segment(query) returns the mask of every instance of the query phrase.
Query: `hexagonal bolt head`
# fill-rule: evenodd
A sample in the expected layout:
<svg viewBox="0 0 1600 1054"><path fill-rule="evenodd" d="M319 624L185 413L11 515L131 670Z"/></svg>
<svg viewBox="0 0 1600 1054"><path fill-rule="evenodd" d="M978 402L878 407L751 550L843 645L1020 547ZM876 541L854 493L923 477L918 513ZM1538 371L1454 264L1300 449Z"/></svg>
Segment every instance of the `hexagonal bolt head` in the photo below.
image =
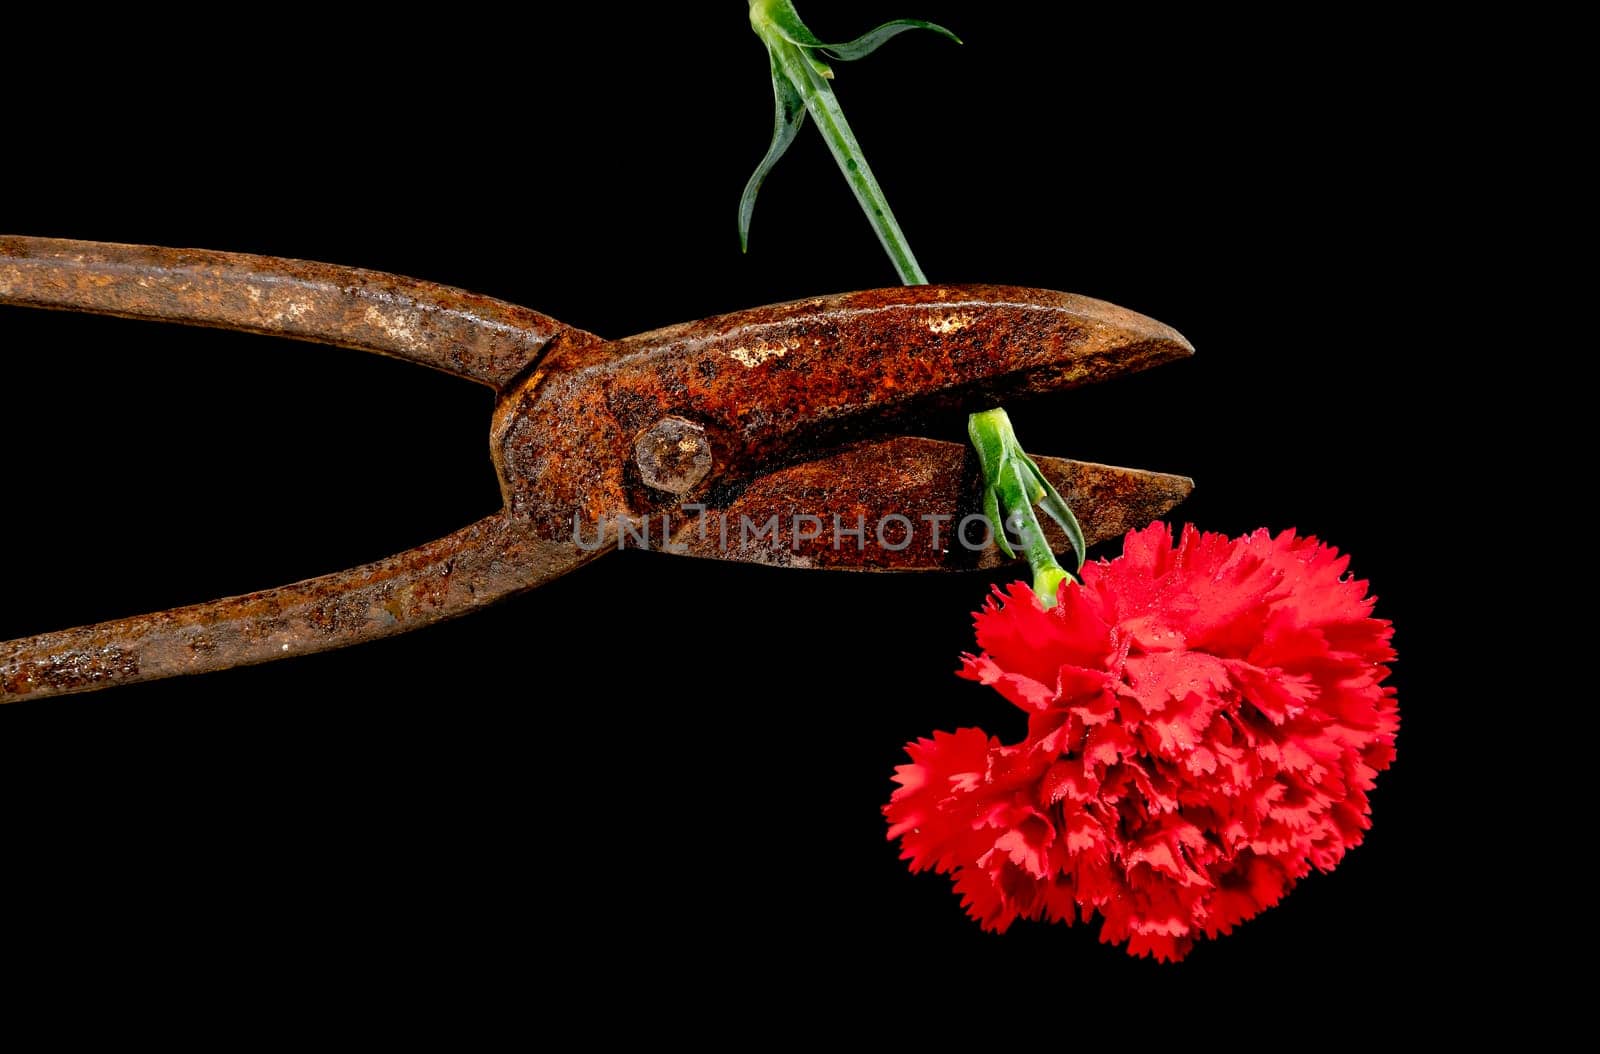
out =
<svg viewBox="0 0 1600 1054"><path fill-rule="evenodd" d="M678 496L688 495L706 476L713 466L713 454L703 426L682 418L670 416L661 419L637 437L634 444L635 460L645 484L654 489Z"/></svg>

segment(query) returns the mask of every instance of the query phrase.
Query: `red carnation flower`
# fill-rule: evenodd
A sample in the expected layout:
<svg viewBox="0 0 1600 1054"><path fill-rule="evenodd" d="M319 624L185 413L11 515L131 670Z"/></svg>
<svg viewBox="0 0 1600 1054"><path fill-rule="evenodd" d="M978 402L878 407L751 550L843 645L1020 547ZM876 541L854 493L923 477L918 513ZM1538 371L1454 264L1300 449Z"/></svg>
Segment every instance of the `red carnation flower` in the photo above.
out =
<svg viewBox="0 0 1600 1054"><path fill-rule="evenodd" d="M996 594L975 617L980 656L965 655L961 675L993 686L1030 716L1026 740L1009 746L973 727L912 742L885 813L913 871L948 871L967 911L986 929L1003 932L1016 918L1072 920L1101 913L1103 942L1126 942L1129 954L1181 959L1201 934L1214 938L1276 903L1312 867L1328 871L1363 838L1376 773L1390 765L1399 718L1393 689L1382 686L1393 653L1389 622L1372 618L1366 583L1342 577L1349 560L1313 539L1258 531L1239 540L1186 528L1175 548L1165 524L1128 534L1121 557L1084 567L1083 584L1063 583L1056 606L1044 611L1022 582Z"/></svg>

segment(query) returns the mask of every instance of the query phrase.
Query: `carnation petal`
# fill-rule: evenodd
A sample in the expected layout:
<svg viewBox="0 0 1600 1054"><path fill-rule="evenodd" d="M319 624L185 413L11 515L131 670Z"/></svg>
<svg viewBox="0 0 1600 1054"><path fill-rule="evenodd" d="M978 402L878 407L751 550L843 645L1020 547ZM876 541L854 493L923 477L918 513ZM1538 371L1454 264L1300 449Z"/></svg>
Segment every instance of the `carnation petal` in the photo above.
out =
<svg viewBox="0 0 1600 1054"><path fill-rule="evenodd" d="M1057 691L1027 675L1007 672L988 654L980 656L964 656L959 675L994 688L1009 701L1025 711L1046 710L1057 698Z"/></svg>

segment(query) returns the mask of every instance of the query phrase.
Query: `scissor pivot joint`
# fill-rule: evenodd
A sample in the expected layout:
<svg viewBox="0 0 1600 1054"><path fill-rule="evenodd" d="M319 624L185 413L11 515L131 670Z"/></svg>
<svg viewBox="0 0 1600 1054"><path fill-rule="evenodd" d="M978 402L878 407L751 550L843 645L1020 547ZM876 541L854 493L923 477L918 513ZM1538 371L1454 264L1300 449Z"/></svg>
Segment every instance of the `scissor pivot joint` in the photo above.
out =
<svg viewBox="0 0 1600 1054"><path fill-rule="evenodd" d="M638 435L634 443L634 458L643 482L650 488L677 496L688 495L711 471L714 461L710 442L703 425L677 416L666 416Z"/></svg>

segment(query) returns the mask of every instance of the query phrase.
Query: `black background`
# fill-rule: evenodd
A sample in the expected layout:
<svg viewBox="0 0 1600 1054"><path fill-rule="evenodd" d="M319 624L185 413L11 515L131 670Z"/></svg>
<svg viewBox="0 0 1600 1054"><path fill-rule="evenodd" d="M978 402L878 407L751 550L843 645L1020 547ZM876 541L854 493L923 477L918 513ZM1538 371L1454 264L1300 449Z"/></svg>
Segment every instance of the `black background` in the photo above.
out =
<svg viewBox="0 0 1600 1054"><path fill-rule="evenodd" d="M1199 488L1178 516L1227 533L1293 526L1348 550L1396 624L1403 725L1396 768L1382 776L1367 844L1261 917L1175 966L1132 960L1085 928L1020 923L1003 938L979 933L940 876L909 876L878 815L907 739L968 724L1014 738L1023 719L994 693L952 675L992 576L864 576L771 570L627 552L467 620L341 653L4 709L0 726L9 940L93 972L161 952L223 985L249 962L293 962L285 999L349 999L358 979L416 1007L475 1007L486 1019L526 1006L534 964L552 964L572 991L692 981L708 1001L730 991L887 1001L896 978L915 981L928 1012L981 985L1041 984L1077 999L1318 986L1385 987L1460 966L1448 873L1457 723L1447 679L1440 558L1421 538L1442 488L1423 467L1434 444L1395 426L1431 397L1407 367L1430 328L1404 294L1423 269L1431 200L1414 163L1429 150L1439 106L1380 36L1335 26L1107 17L924 1L803 7L823 37L850 36L885 18L912 13L947 23L967 45L910 35L838 73L837 91L930 277L1067 289L1114 301L1178 327L1200 354L1143 376L1011 408L1030 450L1189 474ZM325 260L418 276L497 296L614 337L754 304L896 281L815 132L808 128L764 188L747 256L735 240L734 205L771 129L765 58L733 3L630 22L603 4L514 25L458 16L418 24L269 26L202 45L113 48L69 74L93 100L75 105L40 82L0 169L0 229L16 233L201 247ZM350 566L439 536L496 508L485 389L356 352L201 330L0 308L0 526L5 562L0 639L244 591ZM954 418L924 423L924 434L961 438Z"/></svg>

